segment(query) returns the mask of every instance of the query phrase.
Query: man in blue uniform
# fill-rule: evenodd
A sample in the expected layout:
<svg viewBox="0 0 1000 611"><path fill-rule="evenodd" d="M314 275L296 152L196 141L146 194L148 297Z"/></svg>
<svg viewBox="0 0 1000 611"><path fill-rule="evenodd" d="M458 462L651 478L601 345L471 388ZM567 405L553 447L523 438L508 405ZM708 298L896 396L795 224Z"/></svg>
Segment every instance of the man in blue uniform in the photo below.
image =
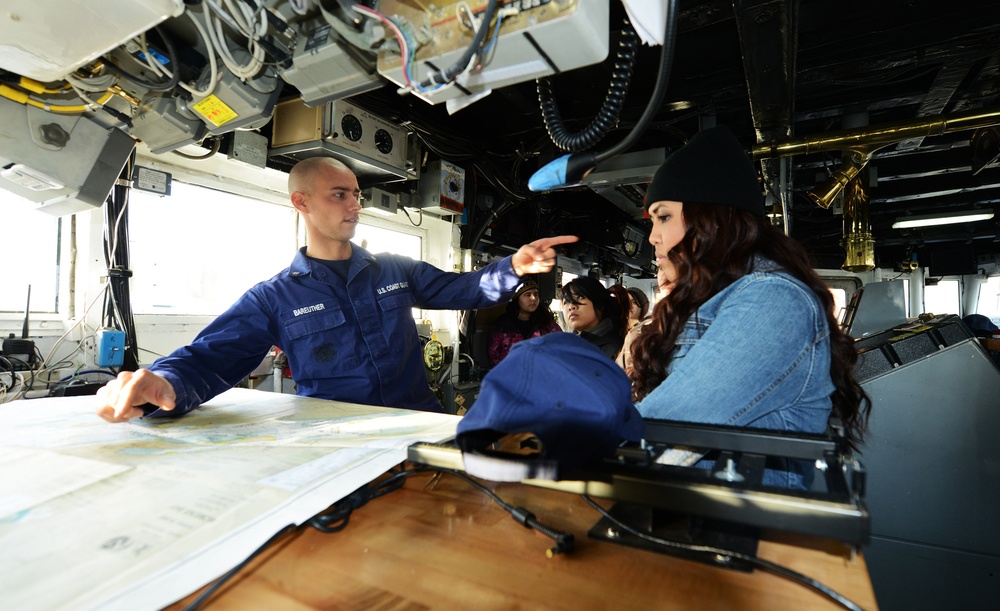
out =
<svg viewBox="0 0 1000 611"><path fill-rule="evenodd" d="M182 415L236 384L256 368L273 345L285 351L300 395L357 403L431 411L443 411L426 382L421 347L410 307L434 309L472 309L507 301L524 274L545 273L555 264L555 246L576 241L574 235L544 238L521 247L515 254L470 273L447 273L426 263L391 254L374 255L351 243L359 220L360 191L355 174L334 158L320 157L300 161L289 173L289 197L305 223L309 245L299 250L289 268L250 289L237 302L204 329L192 343L136 372L123 372L99 392L98 414L107 421L120 422L144 415Z"/></svg>

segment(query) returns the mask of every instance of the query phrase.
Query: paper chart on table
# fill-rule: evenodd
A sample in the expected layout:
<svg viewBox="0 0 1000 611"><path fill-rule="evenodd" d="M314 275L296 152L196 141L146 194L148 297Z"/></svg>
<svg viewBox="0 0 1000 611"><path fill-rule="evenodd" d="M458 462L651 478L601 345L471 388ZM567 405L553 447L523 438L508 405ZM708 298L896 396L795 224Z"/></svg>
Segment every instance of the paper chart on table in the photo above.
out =
<svg viewBox="0 0 1000 611"><path fill-rule="evenodd" d="M0 608L144 609L164 607L229 570L286 524L299 524L406 459L405 447L417 441L439 441L454 435L458 417L318 400L235 388L182 418L149 420L117 425L105 423L94 414L92 396L6 403L0 417L0 550Z"/></svg>

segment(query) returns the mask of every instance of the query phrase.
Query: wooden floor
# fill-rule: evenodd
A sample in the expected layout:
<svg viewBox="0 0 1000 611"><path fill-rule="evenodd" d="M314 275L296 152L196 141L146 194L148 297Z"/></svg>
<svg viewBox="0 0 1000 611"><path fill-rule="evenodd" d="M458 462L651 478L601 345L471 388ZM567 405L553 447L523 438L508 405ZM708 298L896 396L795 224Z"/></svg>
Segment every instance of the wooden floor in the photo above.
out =
<svg viewBox="0 0 1000 611"><path fill-rule="evenodd" d="M484 483L509 504L527 508L545 525L575 534L576 549L569 554L545 555L553 540L518 524L489 497L455 476L446 475L433 482L430 474L411 475L404 488L371 501L354 512L346 529L329 535L305 526L275 544L208 601L207 608L220 610L281 609L411 610L416 609L631 609L768 610L839 609L831 600L802 585L763 571L741 572L590 538L586 533L600 518L599 514L577 495L516 484ZM864 560L837 543L788 535L761 541L757 555L819 581L868 611L877 608ZM194 594L169 608L178 610L195 598Z"/></svg>

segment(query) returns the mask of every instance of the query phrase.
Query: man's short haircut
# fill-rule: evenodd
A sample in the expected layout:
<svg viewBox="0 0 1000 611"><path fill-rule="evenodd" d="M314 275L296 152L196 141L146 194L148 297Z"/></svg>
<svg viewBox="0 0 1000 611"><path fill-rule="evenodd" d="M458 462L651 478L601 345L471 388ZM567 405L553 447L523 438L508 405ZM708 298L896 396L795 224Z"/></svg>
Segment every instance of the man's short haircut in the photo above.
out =
<svg viewBox="0 0 1000 611"><path fill-rule="evenodd" d="M339 169L350 170L348 166L341 161L332 157L319 156L305 159L295 164L289 173L288 184L288 191L289 195L295 192L306 192L307 187L310 185L312 176L316 170L325 165L333 165Z"/></svg>

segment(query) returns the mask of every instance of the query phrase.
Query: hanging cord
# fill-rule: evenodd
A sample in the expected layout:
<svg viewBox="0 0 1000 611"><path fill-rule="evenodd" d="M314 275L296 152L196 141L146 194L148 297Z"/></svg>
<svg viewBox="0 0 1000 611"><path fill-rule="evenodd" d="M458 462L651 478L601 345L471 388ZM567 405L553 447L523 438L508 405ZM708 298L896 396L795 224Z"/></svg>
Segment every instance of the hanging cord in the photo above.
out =
<svg viewBox="0 0 1000 611"><path fill-rule="evenodd" d="M616 125L623 106L635 65L638 42L638 35L628 20L625 20L608 90L602 107L589 126L578 132L571 132L566 128L554 98L553 86L550 77L536 79L537 91L543 119L548 133L553 143L562 150L568 152L580 152L595 146Z"/></svg>
<svg viewBox="0 0 1000 611"><path fill-rule="evenodd" d="M108 268L108 283L110 290L105 294L107 299L104 315L104 325L123 331L125 335L125 346L121 371L135 371L139 368L136 329L131 305L130 290L130 278L132 274L130 267L128 220L129 187L116 183L105 204L105 255ZM122 170L121 178L128 182L135 162L135 149Z"/></svg>
<svg viewBox="0 0 1000 611"><path fill-rule="evenodd" d="M676 0L667 0L666 20L664 26L664 39L656 85L649 101L643 113L628 135L616 145L602 152L592 153L576 153L562 156L550 162L540 169L529 179L528 186L531 191L544 191L561 187L578 182L599 163L616 156L628 149L637 141L659 110L670 76L676 32L677 13Z"/></svg>
<svg viewBox="0 0 1000 611"><path fill-rule="evenodd" d="M823 584L802 574L772 562L757 557L719 548L708 546L687 544L663 539L638 530L620 521L613 516L604 508L598 504L588 495L584 494L582 498L605 518L621 529L641 539L661 546L700 553L708 557L719 557L720 561L711 563L722 566L732 560L740 560L758 568L799 583L830 599L835 603L851 611L864 611L860 606Z"/></svg>
<svg viewBox="0 0 1000 611"><path fill-rule="evenodd" d="M617 145L601 153L597 153L593 156L596 164L620 154L632 146L642 134L660 109L661 103L665 94L671 71L676 34L677 16L676 0L667 0L666 22L659 69L655 87L647 106L630 133Z"/></svg>

